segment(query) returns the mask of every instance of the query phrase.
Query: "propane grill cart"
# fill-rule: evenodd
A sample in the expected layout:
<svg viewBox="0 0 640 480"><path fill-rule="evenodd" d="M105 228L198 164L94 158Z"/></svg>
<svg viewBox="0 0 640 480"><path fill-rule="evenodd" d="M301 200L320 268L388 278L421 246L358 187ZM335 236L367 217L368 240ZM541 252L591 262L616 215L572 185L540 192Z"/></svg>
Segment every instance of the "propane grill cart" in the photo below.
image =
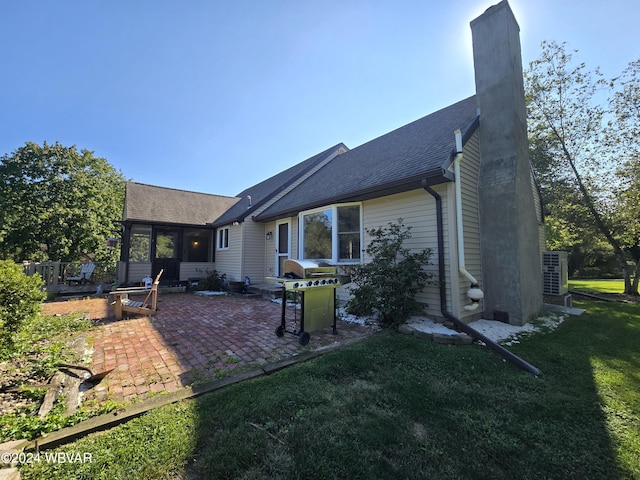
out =
<svg viewBox="0 0 640 480"><path fill-rule="evenodd" d="M281 277L270 277L266 280L282 283L282 305L281 322L274 332L279 337L283 337L286 332L298 336L300 345L307 345L310 339L310 332L331 326L334 334L337 334L335 306L336 308L336 288L340 286L340 281L337 275L337 268L328 266L321 266L314 262L305 260L285 260L284 265L285 276ZM292 330L286 330L286 319L287 292L295 292L296 303L294 313L294 325ZM297 301L300 297L300 328L296 329L297 317Z"/></svg>

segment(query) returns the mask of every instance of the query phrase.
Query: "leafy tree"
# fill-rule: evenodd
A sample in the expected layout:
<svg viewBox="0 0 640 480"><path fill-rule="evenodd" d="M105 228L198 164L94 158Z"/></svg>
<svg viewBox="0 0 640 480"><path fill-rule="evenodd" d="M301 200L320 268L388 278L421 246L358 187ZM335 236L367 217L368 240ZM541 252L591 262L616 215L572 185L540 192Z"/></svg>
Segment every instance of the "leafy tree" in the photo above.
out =
<svg viewBox="0 0 640 480"><path fill-rule="evenodd" d="M416 300L416 294L424 289L433 276L423 268L430 262L431 250L426 248L415 253L403 246L404 241L411 237L410 231L411 227L405 227L400 218L397 223L389 223L386 228L366 229L372 239L365 250L371 261L362 265L356 266L352 272L352 280L358 287L351 289L352 297L347 305L347 310L356 315L370 315L377 311L383 324L389 326L400 324L412 315L421 313L425 306Z"/></svg>
<svg viewBox="0 0 640 480"><path fill-rule="evenodd" d="M10 154L0 157L0 258L18 261L26 260L39 261L77 261L90 257L97 261L110 259L116 252L108 252L105 245L106 238L118 235L120 230L115 221L121 217L124 199L124 177L111 166L105 159L94 157L93 152L86 150L78 151L75 146L65 147L57 142L52 145L45 143L41 146L30 141Z"/></svg>
<svg viewBox="0 0 640 480"><path fill-rule="evenodd" d="M589 72L584 63L575 63L572 53L566 53L564 44L544 41L540 58L532 62L525 74L525 79L532 162L543 191L543 197L556 227L564 225L561 235L567 239L578 235L578 241L586 244L595 237L601 238L609 245L623 272L625 280L625 293L638 295L637 281L638 266L635 270L636 281L631 283L632 271L628 261L638 262L638 235L630 235L629 223L623 220L625 211L637 219L640 214L640 206L621 203L620 192L632 192L625 184L635 185L629 168L621 168L620 159L628 156L618 138L623 137L638 151L637 123L620 121L623 115L609 108L614 102L602 97L607 92L620 100L619 112L626 112L628 117L639 109L638 96L628 95L618 96L616 92L617 79L605 81L598 69ZM630 73L638 71L638 64L631 63L627 83L635 85L635 77Z"/></svg>
<svg viewBox="0 0 640 480"><path fill-rule="evenodd" d="M609 141L620 155L621 163L616 172L618 180L616 191L619 208L615 211L615 222L626 227L620 233L621 241L628 249L636 264L635 266L631 291L637 294L640 280L640 108L640 59L629 64L617 81L619 88L614 94L609 103L614 118L609 125L610 131Z"/></svg>

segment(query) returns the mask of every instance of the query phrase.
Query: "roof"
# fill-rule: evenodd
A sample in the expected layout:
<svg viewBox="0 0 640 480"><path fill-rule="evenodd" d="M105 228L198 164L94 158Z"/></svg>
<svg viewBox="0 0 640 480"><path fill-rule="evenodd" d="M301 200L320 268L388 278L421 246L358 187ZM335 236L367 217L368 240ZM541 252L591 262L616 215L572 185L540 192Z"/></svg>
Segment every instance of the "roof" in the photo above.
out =
<svg viewBox="0 0 640 480"><path fill-rule="evenodd" d="M420 188L422 179L429 178L444 181L448 180L446 171L455 153L455 143L454 130L460 129L466 142L478 125L478 116L476 98L473 96L440 110L337 156L315 173L254 218L258 221L268 221L294 215L301 211L338 202L363 200L414 189Z"/></svg>
<svg viewBox="0 0 640 480"><path fill-rule="evenodd" d="M189 225L195 226L199 225L203 226L212 222L239 201L239 198L181 190L150 185L128 181L126 185L126 193L123 220L128 221Z"/></svg>
<svg viewBox="0 0 640 480"><path fill-rule="evenodd" d="M274 176L243 191L236 196L243 200L234 205L214 222L215 226L227 225L236 221L241 222L248 216L252 214L270 200L300 179L324 161L342 150L348 150L344 144L340 143L314 156L307 159ZM250 205L247 197L251 197Z"/></svg>

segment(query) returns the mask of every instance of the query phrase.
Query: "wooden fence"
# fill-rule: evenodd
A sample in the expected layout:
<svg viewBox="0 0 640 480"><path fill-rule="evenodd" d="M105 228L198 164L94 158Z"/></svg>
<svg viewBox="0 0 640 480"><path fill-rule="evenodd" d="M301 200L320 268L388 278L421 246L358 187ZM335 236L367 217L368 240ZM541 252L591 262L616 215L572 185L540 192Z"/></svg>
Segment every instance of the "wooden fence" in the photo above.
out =
<svg viewBox="0 0 640 480"><path fill-rule="evenodd" d="M44 263L23 263L23 269L24 273L30 276L36 274L40 275L45 283L46 292L59 294L64 293L76 293L97 292L98 290L109 291L118 277L117 272L119 262L94 262L95 268L89 280L79 284L69 285L68 277L79 277L83 263L79 262L46 262Z"/></svg>

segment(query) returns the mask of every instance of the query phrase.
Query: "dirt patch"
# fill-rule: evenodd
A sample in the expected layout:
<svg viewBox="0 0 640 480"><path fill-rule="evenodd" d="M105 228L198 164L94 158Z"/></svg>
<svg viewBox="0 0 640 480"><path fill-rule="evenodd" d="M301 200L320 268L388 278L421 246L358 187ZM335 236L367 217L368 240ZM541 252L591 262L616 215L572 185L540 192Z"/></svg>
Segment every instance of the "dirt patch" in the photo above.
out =
<svg viewBox="0 0 640 480"><path fill-rule="evenodd" d="M26 359L15 359L11 361L6 361L0 362L0 390L14 386L19 386L25 384L47 384L49 377L25 374L24 372L29 370L29 361L37 361L36 357ZM40 400L25 394L21 394L17 392L6 392L0 391L0 415L14 412L23 407L30 407L39 405Z"/></svg>
<svg viewBox="0 0 640 480"><path fill-rule="evenodd" d="M39 375L33 372L32 365L42 360L45 355L41 353L35 353L23 358L15 358L0 362L0 415L18 411L22 407L33 407L40 404L40 399L26 392L7 392L1 390L24 385L37 385L41 386L47 384L50 380L49 376ZM98 322L113 319L113 314L110 308L106 297L98 297L94 298L76 299L50 301L43 304L41 309L42 315L60 315L81 314L94 322ZM79 334L70 334L69 342L73 342L73 337Z"/></svg>
<svg viewBox="0 0 640 480"><path fill-rule="evenodd" d="M109 305L107 297L91 297L93 298L73 299L58 299L54 301L46 302L42 305L42 315L53 315L57 314L64 315L80 312L87 314L92 321L97 321L115 318L113 312Z"/></svg>

